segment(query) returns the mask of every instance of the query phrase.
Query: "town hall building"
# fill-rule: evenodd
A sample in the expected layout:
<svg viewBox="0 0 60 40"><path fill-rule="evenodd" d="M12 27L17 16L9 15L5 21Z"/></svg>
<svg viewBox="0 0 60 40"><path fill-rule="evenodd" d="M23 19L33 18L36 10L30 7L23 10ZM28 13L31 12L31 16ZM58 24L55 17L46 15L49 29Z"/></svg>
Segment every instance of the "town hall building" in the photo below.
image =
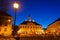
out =
<svg viewBox="0 0 60 40"><path fill-rule="evenodd" d="M20 24L18 28L20 29L17 31L18 36L19 35L22 36L30 36L41 35L43 33L42 26L42 25L37 23L33 20L31 20L30 16L28 16L28 20L26 20Z"/></svg>

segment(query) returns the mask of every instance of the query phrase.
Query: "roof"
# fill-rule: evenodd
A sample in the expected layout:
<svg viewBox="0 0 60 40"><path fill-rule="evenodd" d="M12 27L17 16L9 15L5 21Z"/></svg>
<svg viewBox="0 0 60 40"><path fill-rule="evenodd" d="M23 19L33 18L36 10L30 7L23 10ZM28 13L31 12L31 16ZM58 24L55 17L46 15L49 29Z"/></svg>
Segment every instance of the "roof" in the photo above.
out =
<svg viewBox="0 0 60 40"><path fill-rule="evenodd" d="M25 21L20 24L22 24L27 25L25 24L32 23L36 25L41 25L37 23L32 21Z"/></svg>
<svg viewBox="0 0 60 40"><path fill-rule="evenodd" d="M47 26L49 26L54 23L58 21L60 21L60 18L59 18L52 23Z"/></svg>
<svg viewBox="0 0 60 40"><path fill-rule="evenodd" d="M32 24L33 26L33 24L37 25L41 25L37 23L33 20L31 20L30 14L28 17L28 20L23 21L20 25L22 24L26 25L27 24Z"/></svg>
<svg viewBox="0 0 60 40"><path fill-rule="evenodd" d="M0 11L0 16L11 16L8 14L6 14L8 13L4 11Z"/></svg>

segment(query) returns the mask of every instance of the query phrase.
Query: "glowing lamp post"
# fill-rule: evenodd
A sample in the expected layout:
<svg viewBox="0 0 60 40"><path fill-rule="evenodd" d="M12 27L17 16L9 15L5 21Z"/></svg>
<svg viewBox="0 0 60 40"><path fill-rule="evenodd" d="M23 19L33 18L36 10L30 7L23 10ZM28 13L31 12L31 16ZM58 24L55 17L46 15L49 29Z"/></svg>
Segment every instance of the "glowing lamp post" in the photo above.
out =
<svg viewBox="0 0 60 40"><path fill-rule="evenodd" d="M16 1L13 5L14 8L17 9L19 8L19 5Z"/></svg>
<svg viewBox="0 0 60 40"><path fill-rule="evenodd" d="M8 18L8 22L11 22L10 18L9 20Z"/></svg>
<svg viewBox="0 0 60 40"><path fill-rule="evenodd" d="M16 1L13 5L15 11L14 20L14 27L16 23L16 12L19 7L19 5Z"/></svg>

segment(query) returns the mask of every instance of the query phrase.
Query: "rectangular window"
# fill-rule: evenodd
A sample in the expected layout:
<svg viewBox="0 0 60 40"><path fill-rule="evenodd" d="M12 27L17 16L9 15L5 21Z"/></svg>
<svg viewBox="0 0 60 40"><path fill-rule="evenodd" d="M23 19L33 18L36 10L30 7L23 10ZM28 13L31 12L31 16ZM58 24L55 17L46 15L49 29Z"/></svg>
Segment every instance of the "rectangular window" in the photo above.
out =
<svg viewBox="0 0 60 40"><path fill-rule="evenodd" d="M4 23L4 24L6 27L8 23Z"/></svg>
<svg viewBox="0 0 60 40"><path fill-rule="evenodd" d="M60 25L60 20L59 23Z"/></svg>
<svg viewBox="0 0 60 40"><path fill-rule="evenodd" d="M7 31L7 28L5 28L4 31Z"/></svg>
<svg viewBox="0 0 60 40"><path fill-rule="evenodd" d="M1 32L1 27L0 30Z"/></svg>
<svg viewBox="0 0 60 40"><path fill-rule="evenodd" d="M0 22L0 26L2 26L2 22Z"/></svg>

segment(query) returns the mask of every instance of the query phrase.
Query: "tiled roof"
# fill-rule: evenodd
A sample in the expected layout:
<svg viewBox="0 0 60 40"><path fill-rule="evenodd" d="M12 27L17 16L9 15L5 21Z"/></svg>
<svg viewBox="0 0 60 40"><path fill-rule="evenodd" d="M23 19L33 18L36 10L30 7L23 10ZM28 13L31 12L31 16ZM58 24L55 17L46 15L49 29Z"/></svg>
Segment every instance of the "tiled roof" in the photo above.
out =
<svg viewBox="0 0 60 40"><path fill-rule="evenodd" d="M58 21L60 21L60 18L59 18L52 23L47 26L49 26L54 23Z"/></svg>
<svg viewBox="0 0 60 40"><path fill-rule="evenodd" d="M37 23L32 21L25 21L22 23L21 24L27 25L25 24L32 23L36 25L41 25Z"/></svg>

